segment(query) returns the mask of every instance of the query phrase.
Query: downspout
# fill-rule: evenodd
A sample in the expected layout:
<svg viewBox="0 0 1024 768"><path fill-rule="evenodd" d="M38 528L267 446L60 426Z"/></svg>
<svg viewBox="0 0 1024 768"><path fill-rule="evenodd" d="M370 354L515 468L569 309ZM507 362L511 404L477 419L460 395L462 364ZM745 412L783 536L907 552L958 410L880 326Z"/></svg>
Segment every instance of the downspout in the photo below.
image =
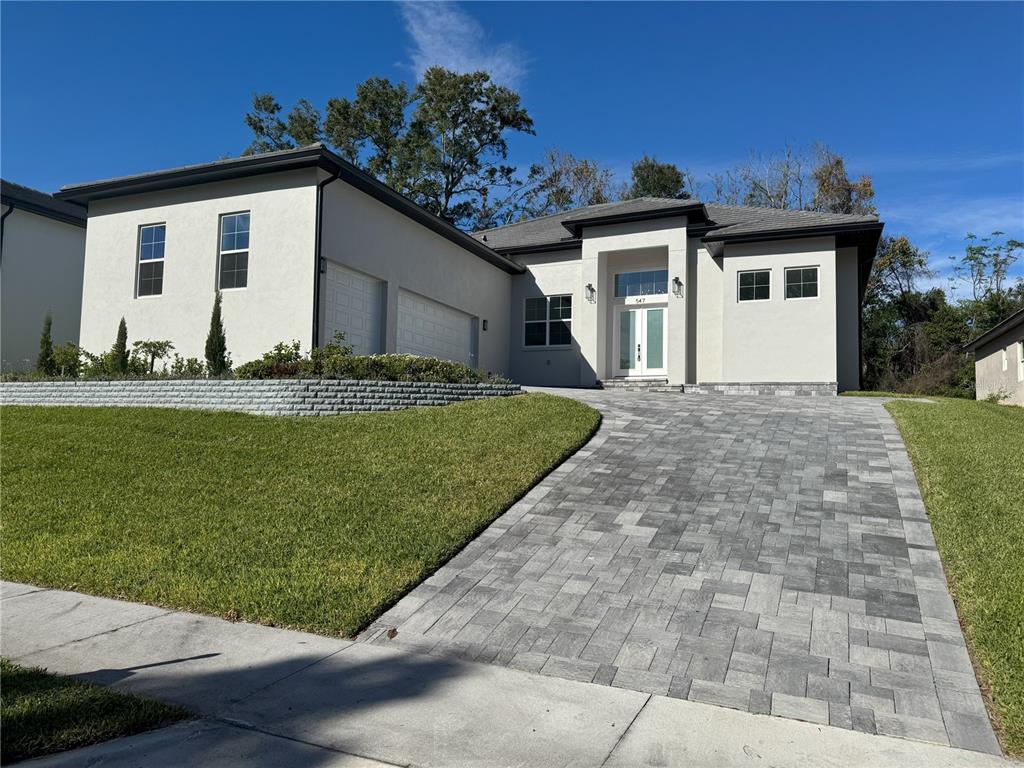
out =
<svg viewBox="0 0 1024 768"><path fill-rule="evenodd" d="M340 169L336 169L331 176L317 184L316 195L315 255L313 293L312 342L312 348L317 348L319 344L320 278L323 271L321 252L322 248L323 189L329 184L339 178Z"/></svg>
<svg viewBox="0 0 1024 768"><path fill-rule="evenodd" d="M3 245L4 223L6 219L15 209L14 205L8 204L9 206L7 211L0 215L0 263L2 263L2 249Z"/></svg>

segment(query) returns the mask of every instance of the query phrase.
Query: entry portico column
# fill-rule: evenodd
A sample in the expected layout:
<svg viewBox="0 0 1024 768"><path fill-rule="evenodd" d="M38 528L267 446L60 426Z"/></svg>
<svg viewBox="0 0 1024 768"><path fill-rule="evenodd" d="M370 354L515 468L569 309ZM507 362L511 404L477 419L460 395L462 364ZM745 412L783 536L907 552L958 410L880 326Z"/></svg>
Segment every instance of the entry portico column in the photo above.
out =
<svg viewBox="0 0 1024 768"><path fill-rule="evenodd" d="M584 239L582 247L581 280L577 293L579 308L574 308L577 341L580 347L580 386L591 386L608 375L606 368L606 346L608 295L607 254L598 250L596 243ZM588 290L589 285L594 291Z"/></svg>
<svg viewBox="0 0 1024 768"><path fill-rule="evenodd" d="M691 299L690 291L694 287L687 284L687 242L686 227L665 231L668 236L668 276L669 282L667 324L668 343L669 347L667 365L668 383L673 386L680 386L685 382L687 351L686 321L687 317L687 304ZM675 282L676 277L682 284L681 290L677 289Z"/></svg>

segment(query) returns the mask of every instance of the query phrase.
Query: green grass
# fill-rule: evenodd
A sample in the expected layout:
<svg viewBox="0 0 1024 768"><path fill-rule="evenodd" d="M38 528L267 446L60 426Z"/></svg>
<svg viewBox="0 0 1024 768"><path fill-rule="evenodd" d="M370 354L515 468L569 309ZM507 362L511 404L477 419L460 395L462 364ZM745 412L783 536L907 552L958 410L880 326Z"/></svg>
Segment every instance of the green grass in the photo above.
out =
<svg viewBox="0 0 1024 768"><path fill-rule="evenodd" d="M907 398L928 397L925 395L911 394L886 391L880 391L850 390L839 393L841 396L852 397L876 397L899 398Z"/></svg>
<svg viewBox="0 0 1024 768"><path fill-rule="evenodd" d="M599 413L577 401L539 393L394 413L305 418L135 408L11 407L2 408L3 516L0 525L0 572L4 578L268 624L349 637L450 557L561 460L585 442L598 426Z"/></svg>
<svg viewBox="0 0 1024 768"><path fill-rule="evenodd" d="M909 449L971 653L995 707L995 718L1006 752L1024 757L1024 409L966 400L937 398L935 404L894 401L885 405L894 417Z"/></svg>
<svg viewBox="0 0 1024 768"><path fill-rule="evenodd" d="M132 695L118 693L84 681L53 675L39 668L25 668L0 658L0 716L3 726L3 737L0 743L0 762L7 763L89 745L163 726L189 716L185 710Z"/></svg>

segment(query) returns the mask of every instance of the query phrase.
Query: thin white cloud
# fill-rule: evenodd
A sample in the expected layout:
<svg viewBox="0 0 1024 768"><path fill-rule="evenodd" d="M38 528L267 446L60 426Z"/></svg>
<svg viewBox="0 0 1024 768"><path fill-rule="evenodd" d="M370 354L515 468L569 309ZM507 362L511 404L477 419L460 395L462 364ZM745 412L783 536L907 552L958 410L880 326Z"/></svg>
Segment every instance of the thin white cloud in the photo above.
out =
<svg viewBox="0 0 1024 768"><path fill-rule="evenodd" d="M948 173L977 171L1014 166L1024 169L1024 151L998 153L952 154L943 156L903 154L853 157L848 165L854 166L861 172L871 175L881 173Z"/></svg>
<svg viewBox="0 0 1024 768"><path fill-rule="evenodd" d="M1024 199L1017 195L965 199L957 197L941 196L920 197L910 201L889 204L882 201L878 203L879 211L889 230L910 231L923 235L944 237L962 240L969 231L983 237L998 229L1016 238L1024 235Z"/></svg>
<svg viewBox="0 0 1024 768"><path fill-rule="evenodd" d="M441 66L459 73L487 71L495 82L514 88L520 86L526 71L524 55L513 43L490 43L488 36L480 23L452 2L402 2L401 10L406 29L412 40L410 55L410 65L418 79L430 66Z"/></svg>

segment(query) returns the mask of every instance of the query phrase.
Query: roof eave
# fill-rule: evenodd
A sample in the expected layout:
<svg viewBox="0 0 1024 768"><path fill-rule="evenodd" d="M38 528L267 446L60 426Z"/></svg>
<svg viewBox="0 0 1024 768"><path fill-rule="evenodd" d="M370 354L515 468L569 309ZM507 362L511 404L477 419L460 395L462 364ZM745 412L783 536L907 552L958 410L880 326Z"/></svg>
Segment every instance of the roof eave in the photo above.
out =
<svg viewBox="0 0 1024 768"><path fill-rule="evenodd" d="M602 226L648 220L687 216L699 210L702 214L702 220L707 221L707 214L703 203L697 202L692 202L687 204L662 209L613 214L577 219L570 219L564 220L560 223L577 238L581 237L583 228L593 226Z"/></svg>
<svg viewBox="0 0 1024 768"><path fill-rule="evenodd" d="M345 182L385 204L509 274L520 274L524 268L388 187L354 165L324 147L318 145L269 155L256 155L227 162L193 166L167 171L62 188L54 197L83 205L95 200L160 191L173 188L225 181L258 175L310 168L320 168L337 173Z"/></svg>
<svg viewBox="0 0 1024 768"><path fill-rule="evenodd" d="M960 349L965 352L974 352L979 347L991 342L999 336L1019 326L1024 325L1024 309L1020 309L975 339L963 345Z"/></svg>

